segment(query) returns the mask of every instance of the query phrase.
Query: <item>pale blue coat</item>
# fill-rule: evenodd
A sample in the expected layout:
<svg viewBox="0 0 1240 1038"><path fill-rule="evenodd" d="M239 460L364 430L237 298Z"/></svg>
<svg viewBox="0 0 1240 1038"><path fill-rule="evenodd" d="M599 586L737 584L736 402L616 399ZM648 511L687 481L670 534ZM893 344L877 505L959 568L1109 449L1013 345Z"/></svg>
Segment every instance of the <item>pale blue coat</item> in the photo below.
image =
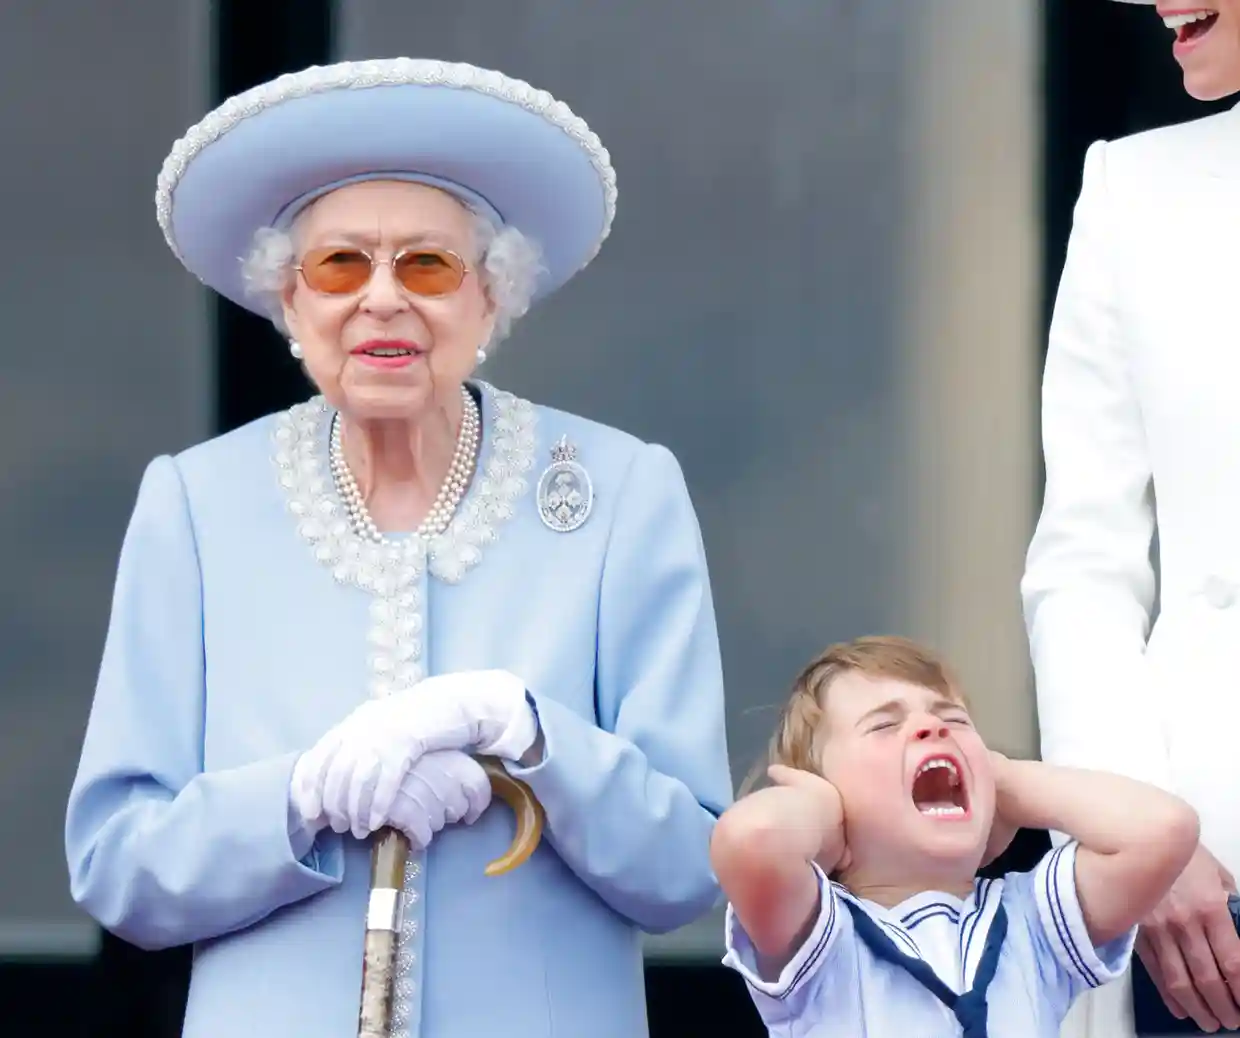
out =
<svg viewBox="0 0 1240 1038"><path fill-rule="evenodd" d="M531 786L546 809L545 840L529 862L503 877L485 878L483 865L504 851L514 830L510 811L498 800L473 827L453 826L436 837L424 861L415 952L421 969L408 1031L431 1038L632 1037L647 1034L640 933L671 931L708 911L719 893L707 856L711 827L731 799L717 630L699 529L679 465L667 450L581 418L531 405L479 383L485 429L480 468L464 512L491 520L483 535L456 544L446 578L423 578L427 673L504 667L526 679L546 736L545 761L515 773ZM185 1029L188 1038L349 1038L356 1030L370 845L326 831L300 862L289 845L288 786L295 757L367 697L370 594L334 577L300 532L274 461L276 428L300 429L315 450L326 450L326 407L266 418L147 467L123 547L101 671L65 826L72 895L103 926L141 947L196 946ZM562 434L574 445L597 490L594 511L579 530L553 533L539 518L534 485Z"/></svg>

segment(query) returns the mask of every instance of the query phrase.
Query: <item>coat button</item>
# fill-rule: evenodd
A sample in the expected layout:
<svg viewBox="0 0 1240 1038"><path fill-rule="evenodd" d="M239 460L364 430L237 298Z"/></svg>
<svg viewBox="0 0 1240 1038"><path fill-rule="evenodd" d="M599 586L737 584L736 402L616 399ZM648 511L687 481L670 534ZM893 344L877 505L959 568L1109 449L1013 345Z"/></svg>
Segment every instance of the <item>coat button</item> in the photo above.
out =
<svg viewBox="0 0 1240 1038"><path fill-rule="evenodd" d="M1213 576L1207 579L1203 588L1203 593L1206 600L1212 607L1220 610L1230 608L1236 603L1237 595L1237 590L1234 584L1219 577Z"/></svg>

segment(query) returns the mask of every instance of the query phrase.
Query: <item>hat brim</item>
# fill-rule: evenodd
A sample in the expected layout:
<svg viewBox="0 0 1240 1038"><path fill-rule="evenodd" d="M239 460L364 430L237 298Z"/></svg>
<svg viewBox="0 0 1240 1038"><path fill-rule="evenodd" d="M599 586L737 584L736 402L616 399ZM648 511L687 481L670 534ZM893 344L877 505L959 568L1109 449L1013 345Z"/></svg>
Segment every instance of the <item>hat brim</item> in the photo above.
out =
<svg viewBox="0 0 1240 1038"><path fill-rule="evenodd" d="M200 280L240 306L262 313L244 285L241 264L258 229L274 225L290 204L333 183L367 177L411 175L462 189L461 197L481 196L506 226L518 228L541 248L544 269L533 298L545 298L591 261L611 229L616 193L609 157L596 136L564 104L526 84L472 66L406 59L318 67L279 79L231 100L194 127L173 149L160 176L156 207L167 241L182 263Z"/></svg>

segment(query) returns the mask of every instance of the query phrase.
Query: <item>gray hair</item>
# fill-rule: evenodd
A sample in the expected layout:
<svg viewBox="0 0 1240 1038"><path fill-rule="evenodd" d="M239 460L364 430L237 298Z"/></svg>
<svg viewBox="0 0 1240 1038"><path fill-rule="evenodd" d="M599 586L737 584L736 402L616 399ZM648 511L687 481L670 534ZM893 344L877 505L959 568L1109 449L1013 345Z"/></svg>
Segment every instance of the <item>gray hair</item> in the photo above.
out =
<svg viewBox="0 0 1240 1038"><path fill-rule="evenodd" d="M496 309L496 321L490 341L484 345L491 351L509 334L514 323L528 311L538 277L543 270L540 252L536 244L514 227L496 228L490 220L466 206L472 218L474 245L480 258L478 268L483 287ZM283 319L282 299L292 274L296 256L292 233L265 226L255 233L249 252L242 261L242 272L248 294L260 303L281 334L288 334Z"/></svg>

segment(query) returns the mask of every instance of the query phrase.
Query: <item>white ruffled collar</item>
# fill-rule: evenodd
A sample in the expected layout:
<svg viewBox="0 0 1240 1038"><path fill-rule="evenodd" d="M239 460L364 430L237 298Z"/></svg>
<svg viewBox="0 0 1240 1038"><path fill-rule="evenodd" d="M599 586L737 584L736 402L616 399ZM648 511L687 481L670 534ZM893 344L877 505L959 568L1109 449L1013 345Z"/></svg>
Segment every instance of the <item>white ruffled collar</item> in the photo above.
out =
<svg viewBox="0 0 1240 1038"><path fill-rule="evenodd" d="M432 575L445 583L457 583L482 560L486 546L495 542L504 523L515 515L517 502L530 490L527 476L534 463L537 438L537 411L531 403L483 382L474 382L481 395L482 443L475 477L447 531L427 541L415 535L381 544L366 541L352 529L331 477L328 456L330 427L334 409L319 395L276 416L273 456L279 481L300 534L321 564L330 567L335 579L386 598L410 583L427 564Z"/></svg>

